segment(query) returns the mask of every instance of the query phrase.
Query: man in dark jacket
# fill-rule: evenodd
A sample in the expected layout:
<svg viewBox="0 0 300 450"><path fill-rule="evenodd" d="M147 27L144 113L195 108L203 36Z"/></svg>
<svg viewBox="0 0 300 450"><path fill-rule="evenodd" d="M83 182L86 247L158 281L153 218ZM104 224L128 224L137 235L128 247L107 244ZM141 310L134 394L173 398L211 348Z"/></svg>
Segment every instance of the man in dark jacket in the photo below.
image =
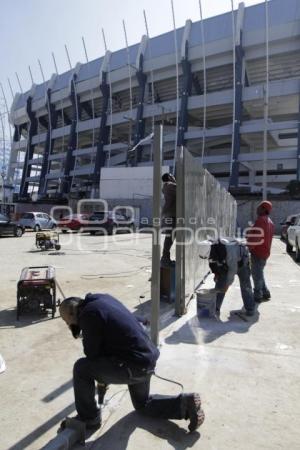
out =
<svg viewBox="0 0 300 450"><path fill-rule="evenodd" d="M266 284L264 274L264 269L271 252L271 248L274 231L274 225L269 216L272 209L272 203L268 201L263 201L258 205L257 212L257 218L255 223L251 229L247 232L247 242L251 255L251 271L254 284L254 295L255 301L259 303L261 302L270 300L271 296L270 292Z"/></svg>
<svg viewBox="0 0 300 450"><path fill-rule="evenodd" d="M166 235L165 237L163 251L161 261L161 267L168 267L172 265L172 262L170 256L170 252L174 239L174 231L176 227L176 180L174 176L170 173L166 173L162 175L163 186L162 190L165 202L162 211L162 217L164 222Z"/></svg>
<svg viewBox="0 0 300 450"><path fill-rule="evenodd" d="M195 430L204 422L204 414L201 408L200 395L195 393L176 396L149 396L151 375L152 377L160 353L148 336L139 320L118 300L107 294L89 294L83 299L72 297L64 300L59 307L61 316L71 330L75 338L82 334L85 357L81 358L75 362L73 372L73 381L76 409L78 414L77 419L83 421L87 428L99 428L101 424L101 412L95 400L95 380L103 390L99 397L104 397L106 387L110 384L127 384L134 408L150 416L168 419L184 419L190 421L189 426L190 432Z"/></svg>

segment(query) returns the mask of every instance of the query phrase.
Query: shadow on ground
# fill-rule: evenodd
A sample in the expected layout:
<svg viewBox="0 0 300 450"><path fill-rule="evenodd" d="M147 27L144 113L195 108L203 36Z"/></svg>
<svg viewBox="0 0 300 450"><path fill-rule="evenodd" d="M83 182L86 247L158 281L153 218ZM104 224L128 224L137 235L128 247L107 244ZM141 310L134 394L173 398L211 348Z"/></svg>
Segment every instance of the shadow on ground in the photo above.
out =
<svg viewBox="0 0 300 450"><path fill-rule="evenodd" d="M175 315L174 303L162 302L161 300L160 307L160 314L159 327L160 331L167 327L172 323L176 322L178 320L178 316ZM141 301L135 308L133 312L135 316L148 320L150 324L151 314L151 299L145 301Z"/></svg>
<svg viewBox="0 0 300 450"><path fill-rule="evenodd" d="M200 437L200 433L196 432L192 433L188 433L184 428L179 427L176 423L166 420L150 418L133 411L121 419L108 430L100 437L92 442L87 443L86 446L87 450L92 448L93 450L102 449L127 450L130 437L135 431L137 429L141 429L145 430L161 439L166 440L173 449L182 450L193 447L196 442ZM73 449L75 450L79 450L79 445Z"/></svg>
<svg viewBox="0 0 300 450"><path fill-rule="evenodd" d="M53 426L57 425L57 429L60 422L67 416L73 413L74 409L74 404L71 404L36 429L7 449L10 450L23 450L27 449L38 448L31 445L44 434L50 430Z"/></svg>
<svg viewBox="0 0 300 450"><path fill-rule="evenodd" d="M288 255L297 266L300 267L300 262L297 262L296 259L296 253L294 252L290 253L287 253Z"/></svg>
<svg viewBox="0 0 300 450"><path fill-rule="evenodd" d="M165 339L165 343L173 345L181 343L194 344L198 345L202 343L210 343L218 339L228 333L247 333L251 327L259 320L259 313L257 309L255 316L248 318L244 320L234 314L231 310L229 318L225 321L213 318L209 319L204 318L200 319L196 316L191 319L180 328L172 333L170 336Z"/></svg>
<svg viewBox="0 0 300 450"><path fill-rule="evenodd" d="M12 308L8 309L0 310L0 329L11 328L20 328L46 321L57 319L59 317L58 315L53 319L52 319L51 314L37 313L34 314L26 313L21 314L19 320L16 319L16 308Z"/></svg>

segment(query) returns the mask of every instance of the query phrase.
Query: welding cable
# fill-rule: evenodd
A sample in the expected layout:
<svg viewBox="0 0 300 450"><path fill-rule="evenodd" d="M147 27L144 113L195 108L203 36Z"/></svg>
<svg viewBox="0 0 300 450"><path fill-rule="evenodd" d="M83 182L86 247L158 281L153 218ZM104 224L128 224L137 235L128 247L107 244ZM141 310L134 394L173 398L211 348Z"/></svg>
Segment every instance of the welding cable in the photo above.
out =
<svg viewBox="0 0 300 450"><path fill-rule="evenodd" d="M55 282L56 280L56 284L58 288L58 289L63 297L64 300L66 297L63 291L62 290L61 286L60 285L56 279Z"/></svg>
<svg viewBox="0 0 300 450"><path fill-rule="evenodd" d="M123 388L125 389L122 389L116 392L110 397L106 400L104 401L103 406L104 406L108 405L111 400L117 395L123 392L125 393L128 392L128 388Z"/></svg>
<svg viewBox="0 0 300 450"><path fill-rule="evenodd" d="M184 391L184 387L183 384L180 383L171 379L170 379L163 377L162 377L154 372L153 375L157 378L164 381L177 385L181 388L181 393L185 392ZM104 402L104 406L106 406L112 399L114 397L118 394L122 392L126 392L129 390L127 389L122 389L113 394L109 399Z"/></svg>
<svg viewBox="0 0 300 450"><path fill-rule="evenodd" d="M157 378L173 384L180 386L182 393L184 392L184 388L183 384L180 383L171 379L165 378L166 377L161 377L161 376L154 372L153 375Z"/></svg>

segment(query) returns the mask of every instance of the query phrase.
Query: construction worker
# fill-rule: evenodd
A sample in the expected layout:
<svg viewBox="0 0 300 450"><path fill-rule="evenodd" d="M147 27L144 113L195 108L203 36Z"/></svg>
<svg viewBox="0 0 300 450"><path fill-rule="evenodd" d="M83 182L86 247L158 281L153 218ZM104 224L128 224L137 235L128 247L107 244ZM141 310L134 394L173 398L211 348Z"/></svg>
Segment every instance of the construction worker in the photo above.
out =
<svg viewBox="0 0 300 450"><path fill-rule="evenodd" d="M270 292L265 282L264 271L267 261L270 255L273 236L274 234L274 225L269 216L272 210L272 203L268 201L262 201L257 208L257 218L252 228L247 233L247 244L250 250L251 256L251 271L254 284L254 295L255 301L259 303L270 300L271 296Z"/></svg>
<svg viewBox="0 0 300 450"><path fill-rule="evenodd" d="M151 377L154 371L159 354L158 350L149 338L139 320L118 300L107 294L88 294L84 299L73 297L65 299L60 306L60 312L62 319L66 322L75 338L82 334L85 357L79 359L75 362L73 372L73 383L75 399L75 404L78 415L76 419L84 422L88 429L99 428L101 424L101 411L95 400L95 380L99 383L103 390L102 394L98 392L99 397L103 398L108 384L127 384L134 408L150 416L167 419L182 419L189 420L189 430L194 431L203 423L204 417L199 394L182 394L178 396L149 396Z"/></svg>
<svg viewBox="0 0 300 450"><path fill-rule="evenodd" d="M245 244L235 239L221 239L216 242L212 243L210 251L209 260L210 269L215 275L215 288L217 292L216 301L216 315L219 316L221 307L226 293L229 287L233 282L236 274L239 278L240 286L244 309L238 312L247 316L253 316L255 313L255 305L250 277L250 270L249 251Z"/></svg>
<svg viewBox="0 0 300 450"><path fill-rule="evenodd" d="M165 202L162 211L162 216L164 224L164 229L166 234L164 242L163 251L161 261L161 267L169 267L174 265L174 261L171 260L170 256L170 252L174 239L174 231L176 227L176 180L174 176L170 173L166 173L162 175L163 186L162 190Z"/></svg>

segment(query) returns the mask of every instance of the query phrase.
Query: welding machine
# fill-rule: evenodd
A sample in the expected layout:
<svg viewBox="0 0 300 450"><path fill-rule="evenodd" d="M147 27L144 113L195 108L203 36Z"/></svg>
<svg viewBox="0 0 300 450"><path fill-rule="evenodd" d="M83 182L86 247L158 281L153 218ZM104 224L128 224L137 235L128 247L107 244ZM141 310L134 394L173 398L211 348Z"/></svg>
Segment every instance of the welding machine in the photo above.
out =
<svg viewBox="0 0 300 450"><path fill-rule="evenodd" d="M36 247L42 250L42 251L46 251L52 249L60 250L61 246L59 243L59 235L58 233L54 231L49 231L51 232L37 232L36 235Z"/></svg>
<svg viewBox="0 0 300 450"><path fill-rule="evenodd" d="M34 266L32 267L27 267L23 268L21 274L17 287L17 321L21 313L26 312L33 312L46 313L51 310L53 319L55 315L56 308L60 304L56 300L56 291L55 268L52 266Z"/></svg>

